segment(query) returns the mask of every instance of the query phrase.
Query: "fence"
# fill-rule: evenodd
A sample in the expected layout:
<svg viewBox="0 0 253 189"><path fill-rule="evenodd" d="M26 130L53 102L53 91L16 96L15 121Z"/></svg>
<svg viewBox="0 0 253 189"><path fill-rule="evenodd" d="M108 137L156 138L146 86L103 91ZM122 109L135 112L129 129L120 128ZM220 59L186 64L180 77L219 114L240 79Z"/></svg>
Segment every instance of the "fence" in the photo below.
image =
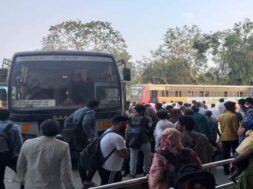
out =
<svg viewBox="0 0 253 189"><path fill-rule="evenodd" d="M100 186L89 188L92 189L115 189L120 188L129 189L144 188L142 189L148 188L148 184L147 183L148 179L145 175L145 177L135 178L137 179L132 179L115 183ZM205 169L213 168L227 164L228 164L233 160L232 158L230 159L224 160L210 163L206 164L205 163L202 167ZM229 182L221 185L216 186L216 189L227 189L235 185L233 182Z"/></svg>

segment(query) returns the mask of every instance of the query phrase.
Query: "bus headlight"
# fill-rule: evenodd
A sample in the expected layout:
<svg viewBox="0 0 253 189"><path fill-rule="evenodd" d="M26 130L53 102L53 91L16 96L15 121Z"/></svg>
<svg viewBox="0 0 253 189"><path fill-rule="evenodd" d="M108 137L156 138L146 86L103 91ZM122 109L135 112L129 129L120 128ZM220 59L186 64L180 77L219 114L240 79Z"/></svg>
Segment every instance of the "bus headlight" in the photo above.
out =
<svg viewBox="0 0 253 189"><path fill-rule="evenodd" d="M21 127L21 131L24 133L26 133L30 132L31 129L29 123L23 123Z"/></svg>

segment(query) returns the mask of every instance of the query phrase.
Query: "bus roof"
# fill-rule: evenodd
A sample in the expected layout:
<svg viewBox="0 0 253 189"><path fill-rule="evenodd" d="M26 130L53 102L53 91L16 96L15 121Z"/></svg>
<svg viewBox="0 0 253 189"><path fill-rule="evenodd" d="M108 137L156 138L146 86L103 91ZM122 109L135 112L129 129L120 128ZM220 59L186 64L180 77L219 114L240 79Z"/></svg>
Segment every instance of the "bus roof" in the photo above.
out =
<svg viewBox="0 0 253 189"><path fill-rule="evenodd" d="M144 86L153 87L151 86L156 87L191 87L195 88L202 87L210 87L225 88L223 87L228 88L253 88L253 86L241 85L191 85L175 84L135 84L137 85L132 85L132 87L137 86Z"/></svg>
<svg viewBox="0 0 253 189"><path fill-rule="evenodd" d="M30 51L18 52L14 54L13 58L17 56L24 56L41 55L63 55L61 54L70 55L75 55L98 56L105 56L109 57L114 58L114 56L112 54L99 52L80 51L68 50L62 51L62 50L60 51L57 50L53 51Z"/></svg>

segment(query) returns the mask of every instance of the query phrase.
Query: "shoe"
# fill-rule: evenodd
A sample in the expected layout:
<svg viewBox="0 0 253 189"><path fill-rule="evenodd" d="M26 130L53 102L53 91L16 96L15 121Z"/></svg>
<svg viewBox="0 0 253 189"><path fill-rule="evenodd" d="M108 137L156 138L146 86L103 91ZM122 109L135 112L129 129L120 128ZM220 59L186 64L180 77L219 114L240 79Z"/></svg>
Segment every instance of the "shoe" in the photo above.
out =
<svg viewBox="0 0 253 189"><path fill-rule="evenodd" d="M131 175L128 177L132 178L136 178L136 175L129 174Z"/></svg>

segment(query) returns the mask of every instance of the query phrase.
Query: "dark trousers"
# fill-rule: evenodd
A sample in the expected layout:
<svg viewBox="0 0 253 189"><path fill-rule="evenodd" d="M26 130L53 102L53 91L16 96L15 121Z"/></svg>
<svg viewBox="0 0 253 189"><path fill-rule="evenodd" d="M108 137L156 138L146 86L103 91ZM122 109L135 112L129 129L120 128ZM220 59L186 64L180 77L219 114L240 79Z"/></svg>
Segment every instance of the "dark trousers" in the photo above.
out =
<svg viewBox="0 0 253 189"><path fill-rule="evenodd" d="M79 167L79 172L82 182L82 183L87 182L91 182L94 175L96 171L97 170L93 171L88 171L83 168L80 166Z"/></svg>
<svg viewBox="0 0 253 189"><path fill-rule="evenodd" d="M222 141L222 151L223 159L227 159L230 158L230 152L234 153L233 154L235 153L235 149L237 148L239 144L238 140L233 140L235 141ZM224 168L224 172L228 174L230 172L229 168L229 164L227 164L223 166Z"/></svg>
<svg viewBox="0 0 253 189"><path fill-rule="evenodd" d="M121 171L109 171L103 168L100 168L99 170L99 174L101 178L101 185L103 185L116 182L120 182L122 179Z"/></svg>
<svg viewBox="0 0 253 189"><path fill-rule="evenodd" d="M0 189L5 189L4 180L5 169L7 166L12 169L12 170L16 172L17 158L11 158L9 153L5 152L0 152Z"/></svg>
<svg viewBox="0 0 253 189"><path fill-rule="evenodd" d="M80 161L80 156L77 164L78 168L78 169L82 183L87 182L91 182L94 175L96 171L97 170L92 171L88 171L84 168L82 167Z"/></svg>

